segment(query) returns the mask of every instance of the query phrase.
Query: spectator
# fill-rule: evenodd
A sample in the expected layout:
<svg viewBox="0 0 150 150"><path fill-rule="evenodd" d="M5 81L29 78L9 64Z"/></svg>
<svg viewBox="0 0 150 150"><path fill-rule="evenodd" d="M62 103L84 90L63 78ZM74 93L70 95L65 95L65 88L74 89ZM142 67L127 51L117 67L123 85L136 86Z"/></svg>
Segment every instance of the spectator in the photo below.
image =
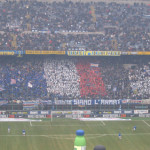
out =
<svg viewBox="0 0 150 150"><path fill-rule="evenodd" d="M96 58L85 57L83 58L68 58L64 56L50 57L52 56L27 56L29 57L18 58L2 57L0 60L0 98L8 100L24 100L49 99L53 100L58 99L96 99L98 98L110 100L119 99L145 99L149 98L150 94L149 72L150 68L149 63L149 59L146 57L140 57L136 58L135 56L131 59L126 56L124 60L122 57L113 58L112 57L104 58L106 57Z"/></svg>
<svg viewBox="0 0 150 150"><path fill-rule="evenodd" d="M101 2L89 3L75 2L77 3L69 2L52 2L52 3L33 1L8 1L4 2L1 2L0 8L0 32L1 30L0 39L0 49L5 50L11 50L15 49L20 50L64 50L88 50L99 51L97 50L108 51L116 50L123 51L149 51L150 44L150 40L149 31L150 31L149 6L145 4L140 4L136 3L132 5L128 4L110 3ZM82 32L86 34L74 35L74 33ZM70 32L70 35L65 35L61 33ZM96 32L96 35L87 33L88 32Z"/></svg>

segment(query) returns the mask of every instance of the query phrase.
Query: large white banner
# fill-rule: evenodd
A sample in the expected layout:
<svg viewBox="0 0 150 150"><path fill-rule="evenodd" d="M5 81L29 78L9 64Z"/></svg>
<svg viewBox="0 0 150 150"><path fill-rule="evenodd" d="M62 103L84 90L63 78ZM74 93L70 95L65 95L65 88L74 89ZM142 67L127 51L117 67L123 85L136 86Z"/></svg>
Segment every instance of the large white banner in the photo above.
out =
<svg viewBox="0 0 150 150"><path fill-rule="evenodd" d="M148 110L134 110L134 114L141 114L148 113Z"/></svg>

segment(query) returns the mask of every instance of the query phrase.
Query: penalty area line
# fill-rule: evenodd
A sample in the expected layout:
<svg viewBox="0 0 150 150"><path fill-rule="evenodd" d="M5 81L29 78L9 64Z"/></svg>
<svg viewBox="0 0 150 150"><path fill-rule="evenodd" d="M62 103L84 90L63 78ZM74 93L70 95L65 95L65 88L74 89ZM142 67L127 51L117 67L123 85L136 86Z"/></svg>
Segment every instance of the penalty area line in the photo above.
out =
<svg viewBox="0 0 150 150"><path fill-rule="evenodd" d="M30 123L31 128L33 126L31 120Z"/></svg>
<svg viewBox="0 0 150 150"><path fill-rule="evenodd" d="M86 126L84 125L54 125L48 124L50 125L31 125L33 126L46 127L50 127L48 126L55 127L60 127L63 126L61 127L65 126L68 127L73 126L71 127L82 126ZM96 125L89 125L90 126L98 126ZM88 125L87 125L87 126L88 126Z"/></svg>
<svg viewBox="0 0 150 150"><path fill-rule="evenodd" d="M150 127L150 123L149 125L145 120L141 120L149 127Z"/></svg>
<svg viewBox="0 0 150 150"><path fill-rule="evenodd" d="M103 122L105 121L101 121L104 126L107 125Z"/></svg>
<svg viewBox="0 0 150 150"><path fill-rule="evenodd" d="M24 135L26 136L20 135L0 135L0 137L28 137L32 138L37 137L41 137L54 139L63 140L73 140L75 139L75 135L73 134L67 134L63 135ZM87 134L85 135L86 139L88 139L101 138L107 136L118 136L118 134ZM150 135L150 133L143 133L131 134L127 133L129 134L122 134L122 136L135 136L146 135Z"/></svg>
<svg viewBox="0 0 150 150"><path fill-rule="evenodd" d="M41 136L46 137L59 137L64 138L66 136L71 136L75 137L75 135L73 134L62 134L58 135L60 134L56 135L58 134L52 135L51 134L49 135L50 134L44 135L27 135L29 134L25 135L25 136L30 137L43 137ZM103 133L105 134L87 134L84 136L92 136L90 137L95 136L117 136L115 135L119 136L118 135L117 133L113 134L107 134ZM121 135L131 136L144 135L150 135L150 133L135 133L137 134L133 133L135 134L129 133L125 133ZM17 136L15 137L19 136L17 137L23 136L24 138L24 136L20 134L21 135L17 134L19 135L15 134L13 135L0 135L0 137L12 137Z"/></svg>

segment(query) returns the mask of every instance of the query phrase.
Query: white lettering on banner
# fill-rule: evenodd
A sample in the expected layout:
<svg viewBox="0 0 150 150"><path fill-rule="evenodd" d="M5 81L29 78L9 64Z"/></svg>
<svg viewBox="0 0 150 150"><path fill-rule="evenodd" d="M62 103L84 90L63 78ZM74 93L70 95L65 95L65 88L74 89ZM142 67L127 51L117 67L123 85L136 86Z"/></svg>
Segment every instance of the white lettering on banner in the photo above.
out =
<svg viewBox="0 0 150 150"><path fill-rule="evenodd" d="M98 105L98 101L96 99L95 101L95 105Z"/></svg>
<svg viewBox="0 0 150 150"><path fill-rule="evenodd" d="M55 100L55 104L60 105L65 104L65 101L61 100Z"/></svg>
<svg viewBox="0 0 150 150"><path fill-rule="evenodd" d="M114 114L120 114L122 112L120 111L114 111Z"/></svg>
<svg viewBox="0 0 150 150"><path fill-rule="evenodd" d="M105 110L103 113L104 114L111 114L113 112L110 111L106 112Z"/></svg>
<svg viewBox="0 0 150 150"><path fill-rule="evenodd" d="M34 115L28 115L28 118L34 118Z"/></svg>
<svg viewBox="0 0 150 150"><path fill-rule="evenodd" d="M120 117L120 115L118 114L110 114L110 118Z"/></svg>
<svg viewBox="0 0 150 150"><path fill-rule="evenodd" d="M30 114L38 114L38 111L30 111Z"/></svg>
<svg viewBox="0 0 150 150"><path fill-rule="evenodd" d="M83 100L79 100L78 103L80 105L84 105L84 101Z"/></svg>
<svg viewBox="0 0 150 150"><path fill-rule="evenodd" d="M72 111L72 114L83 114L83 111Z"/></svg>
<svg viewBox="0 0 150 150"><path fill-rule="evenodd" d="M119 114L103 114L103 118L114 118L119 117Z"/></svg>
<svg viewBox="0 0 150 150"><path fill-rule="evenodd" d="M53 114L91 114L91 110L86 110L82 111L78 110L75 110L71 111L53 111Z"/></svg>
<svg viewBox="0 0 150 150"><path fill-rule="evenodd" d="M0 111L0 114L5 114L7 112L5 111Z"/></svg>
<svg viewBox="0 0 150 150"><path fill-rule="evenodd" d="M62 111L62 114L72 114L72 112L70 111Z"/></svg>
<svg viewBox="0 0 150 150"><path fill-rule="evenodd" d="M141 101L143 100L129 100L129 103L138 103L138 104L143 102Z"/></svg>
<svg viewBox="0 0 150 150"><path fill-rule="evenodd" d="M84 113L82 114L91 114L91 110L86 110L82 112Z"/></svg>
<svg viewBox="0 0 150 150"><path fill-rule="evenodd" d="M122 100L123 105L124 104L128 103L128 100Z"/></svg>
<svg viewBox="0 0 150 150"><path fill-rule="evenodd" d="M134 114L139 114L148 113L148 110L134 110Z"/></svg>
<svg viewBox="0 0 150 150"><path fill-rule="evenodd" d="M36 115L36 118L46 118L46 115Z"/></svg>
<svg viewBox="0 0 150 150"><path fill-rule="evenodd" d="M46 118L46 115L28 115L28 118Z"/></svg>
<svg viewBox="0 0 150 150"><path fill-rule="evenodd" d="M103 118L109 118L111 116L108 114L103 114Z"/></svg>
<svg viewBox="0 0 150 150"><path fill-rule="evenodd" d="M5 115L0 115L0 118L7 118L9 116Z"/></svg>
<svg viewBox="0 0 150 150"><path fill-rule="evenodd" d="M74 100L74 105L77 105L77 100Z"/></svg>
<svg viewBox="0 0 150 150"><path fill-rule="evenodd" d="M49 112L47 111L41 111L41 114L49 114Z"/></svg>
<svg viewBox="0 0 150 150"><path fill-rule="evenodd" d="M126 111L123 112L126 114L132 114L132 111L130 110Z"/></svg>
<svg viewBox="0 0 150 150"><path fill-rule="evenodd" d="M88 99L88 105L91 105L92 104L90 99L89 101Z"/></svg>
<svg viewBox="0 0 150 150"><path fill-rule="evenodd" d="M74 105L91 105L92 104L92 100L74 100Z"/></svg>
<svg viewBox="0 0 150 150"><path fill-rule="evenodd" d="M120 105L121 104L121 100L78 100L74 99L76 100L55 100L54 103L56 105L67 105L65 104L70 105L97 105L101 104L106 105Z"/></svg>
<svg viewBox="0 0 150 150"><path fill-rule="evenodd" d="M150 104L150 99L144 99L146 100L142 100L142 104Z"/></svg>
<svg viewBox="0 0 150 150"><path fill-rule="evenodd" d="M139 117L145 117L145 114L139 114Z"/></svg>
<svg viewBox="0 0 150 150"><path fill-rule="evenodd" d="M145 117L149 118L150 116L150 114L139 114L139 117Z"/></svg>
<svg viewBox="0 0 150 150"><path fill-rule="evenodd" d="M108 105L114 105L117 104L115 105L120 104L120 100L101 100L101 104Z"/></svg>
<svg viewBox="0 0 150 150"><path fill-rule="evenodd" d="M69 105L73 104L72 103L72 100L65 100L65 103Z"/></svg>
<svg viewBox="0 0 150 150"><path fill-rule="evenodd" d="M85 100L85 105L88 105L88 100Z"/></svg>
<svg viewBox="0 0 150 150"><path fill-rule="evenodd" d="M145 114L145 117L150 117L150 114Z"/></svg>

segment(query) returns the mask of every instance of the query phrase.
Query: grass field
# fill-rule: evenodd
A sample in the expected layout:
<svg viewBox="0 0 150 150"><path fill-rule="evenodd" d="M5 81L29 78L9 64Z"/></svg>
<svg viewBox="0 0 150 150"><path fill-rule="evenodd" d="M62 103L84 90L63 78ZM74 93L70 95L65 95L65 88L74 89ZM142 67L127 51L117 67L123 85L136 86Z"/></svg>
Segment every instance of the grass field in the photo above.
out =
<svg viewBox="0 0 150 150"><path fill-rule="evenodd" d="M142 118L140 119L136 118L131 121L112 121L84 122L76 120L72 120L58 119L51 122L48 120L44 120L41 122L0 122L0 150L73 150L75 135L76 130L81 129L85 130L85 136L87 143L87 150L93 150L94 146L99 145L104 145L106 148L106 150L150 150L150 118ZM26 136L22 136L22 129L26 129ZM123 135L121 141L118 137L119 131ZM10 134L7 133L8 125L12 129ZM138 126L136 131L131 131L134 125Z"/></svg>

